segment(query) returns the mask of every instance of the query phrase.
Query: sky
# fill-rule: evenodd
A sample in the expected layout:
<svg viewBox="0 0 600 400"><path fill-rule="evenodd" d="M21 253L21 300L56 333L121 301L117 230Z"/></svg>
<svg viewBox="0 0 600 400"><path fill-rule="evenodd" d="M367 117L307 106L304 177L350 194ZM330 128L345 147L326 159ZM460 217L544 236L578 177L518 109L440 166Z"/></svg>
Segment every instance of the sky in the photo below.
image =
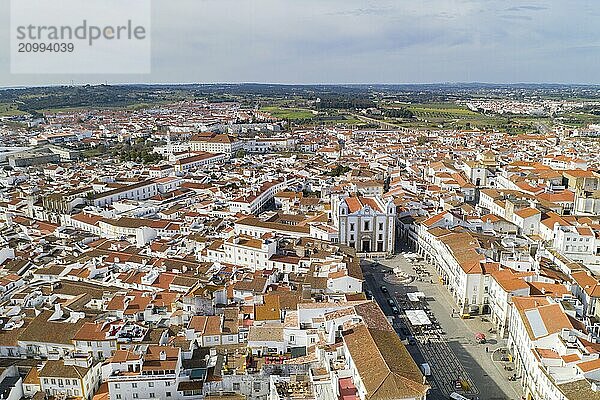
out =
<svg viewBox="0 0 600 400"><path fill-rule="evenodd" d="M427 83L460 82L517 83L579 83L600 84L600 36L597 32L600 15L598 0L357 0L152 0L152 68L150 74L99 74L67 75L43 74L10 74L9 18L9 0L0 0L0 86L103 83L195 83L242 82L310 84L361 83Z"/></svg>

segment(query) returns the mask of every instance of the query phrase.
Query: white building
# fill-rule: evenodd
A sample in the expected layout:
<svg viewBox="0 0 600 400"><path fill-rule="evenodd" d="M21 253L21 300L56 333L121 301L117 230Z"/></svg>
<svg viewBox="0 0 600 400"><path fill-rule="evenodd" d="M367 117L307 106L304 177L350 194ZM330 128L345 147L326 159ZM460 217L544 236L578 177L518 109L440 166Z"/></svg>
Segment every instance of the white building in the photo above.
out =
<svg viewBox="0 0 600 400"><path fill-rule="evenodd" d="M575 329L570 318L574 316L574 312L566 311L560 302L555 302L543 297L514 297L510 316L508 346L514 358L516 373L524 387L526 398L550 400L566 400L574 398L573 387L577 387L576 394L582 398L592 398L596 396L595 383L600 377L600 360L597 352L587 345L589 337Z"/></svg>
<svg viewBox="0 0 600 400"><path fill-rule="evenodd" d="M152 399L179 399L186 398L183 389L178 386L183 382L190 382L187 376L182 375L182 357L180 349L175 347L151 345L141 354L132 351L118 350L109 363L105 364L102 369L103 378L108 384L109 393L111 400ZM197 389L195 395L201 395L201 386Z"/></svg>
<svg viewBox="0 0 600 400"><path fill-rule="evenodd" d="M332 198L332 219L339 232L339 242L355 249L360 253L393 253L395 242L395 227L396 211L392 199L385 200L380 197L373 197L351 196L353 197Z"/></svg>
<svg viewBox="0 0 600 400"><path fill-rule="evenodd" d="M230 156L239 150L243 149L243 142L232 136L225 134L218 134L210 132L205 132L192 136L190 143L190 150L195 151L200 151L212 153L224 153Z"/></svg>
<svg viewBox="0 0 600 400"><path fill-rule="evenodd" d="M230 238L224 243L225 261L232 264L246 266L252 269L267 269L269 258L277 252L277 243L275 240L263 239L255 239L251 237L235 236Z"/></svg>
<svg viewBox="0 0 600 400"><path fill-rule="evenodd" d="M214 164L223 161L227 158L226 154L219 153L201 152L196 152L196 154L185 157L179 159L174 162L174 170L179 173L188 171L195 170L204 166Z"/></svg>
<svg viewBox="0 0 600 400"><path fill-rule="evenodd" d="M245 195L236 198L229 202L229 206L232 213L257 214L269 203L274 199L275 194L287 188L288 185L286 180L280 179L276 180L265 182L258 188Z"/></svg>
<svg viewBox="0 0 600 400"><path fill-rule="evenodd" d="M73 360L48 360L38 372L41 390L48 397L52 396L56 398L62 397L67 398L76 397L88 400L92 398L100 383L100 363L92 364L90 358L77 362Z"/></svg>
<svg viewBox="0 0 600 400"><path fill-rule="evenodd" d="M597 250L600 245L600 241L596 237L593 230L587 226L561 226L556 223L554 231L555 234L553 246L556 250L569 259L576 262L581 262L585 264L596 264L600 263L600 257Z"/></svg>

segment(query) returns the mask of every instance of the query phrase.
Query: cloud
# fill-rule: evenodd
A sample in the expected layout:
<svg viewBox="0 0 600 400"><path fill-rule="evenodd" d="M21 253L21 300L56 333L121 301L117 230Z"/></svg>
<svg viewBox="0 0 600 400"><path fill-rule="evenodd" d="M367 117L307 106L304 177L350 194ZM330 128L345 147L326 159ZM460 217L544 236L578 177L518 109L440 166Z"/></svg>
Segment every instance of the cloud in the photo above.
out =
<svg viewBox="0 0 600 400"><path fill-rule="evenodd" d="M407 0L153 0L152 43L153 62L151 75L69 76L9 75L8 46L0 46L0 85L66 82L72 79L78 82L211 82L348 83L388 82L393 83L460 81L519 82L600 82L592 67L600 62L598 50L594 45L581 45L596 42L597 0L573 0L567 3L548 0L531 0L508 7L505 0L430 0L426 2ZM9 15L8 0L0 0L0 40L8 37Z"/></svg>
<svg viewBox="0 0 600 400"><path fill-rule="evenodd" d="M548 10L549 8L544 6L532 5L523 5L519 6L516 6L508 8L503 11L507 11L509 12L513 11L515 12L524 11L539 11Z"/></svg>
<svg viewBox="0 0 600 400"><path fill-rule="evenodd" d="M517 20L530 21L534 19L530 16L522 15L518 15L504 14L500 17L504 19Z"/></svg>
<svg viewBox="0 0 600 400"><path fill-rule="evenodd" d="M390 12L394 10L391 8L371 7L369 8L360 8L352 10L340 11L331 12L326 15L350 16L376 15L390 15Z"/></svg>

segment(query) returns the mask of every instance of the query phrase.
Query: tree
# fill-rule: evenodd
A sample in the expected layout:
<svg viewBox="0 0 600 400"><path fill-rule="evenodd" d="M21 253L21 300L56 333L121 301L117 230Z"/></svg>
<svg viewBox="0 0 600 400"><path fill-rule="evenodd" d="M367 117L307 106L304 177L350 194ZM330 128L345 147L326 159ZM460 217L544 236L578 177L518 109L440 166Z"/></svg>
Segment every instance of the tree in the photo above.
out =
<svg viewBox="0 0 600 400"><path fill-rule="evenodd" d="M425 136L420 136L417 140L418 145L424 145L429 142L429 139Z"/></svg>
<svg viewBox="0 0 600 400"><path fill-rule="evenodd" d="M337 165L334 169L327 174L327 175L335 177L337 177L346 173L350 171L352 169L351 168L347 166Z"/></svg>
<svg viewBox="0 0 600 400"><path fill-rule="evenodd" d="M246 151L244 149L240 149L236 151L234 155L234 158L242 158L246 156Z"/></svg>
<svg viewBox="0 0 600 400"><path fill-rule="evenodd" d="M388 117L399 118L412 119L415 117L414 113L410 110L404 107L400 107L402 108L398 108L384 109L383 112L384 116Z"/></svg>

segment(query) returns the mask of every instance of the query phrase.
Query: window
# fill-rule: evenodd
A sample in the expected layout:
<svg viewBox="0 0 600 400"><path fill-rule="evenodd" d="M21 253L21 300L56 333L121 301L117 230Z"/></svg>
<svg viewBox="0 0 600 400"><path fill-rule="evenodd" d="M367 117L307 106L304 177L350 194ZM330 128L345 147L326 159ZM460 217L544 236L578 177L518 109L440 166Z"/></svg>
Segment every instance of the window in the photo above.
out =
<svg viewBox="0 0 600 400"><path fill-rule="evenodd" d="M370 230L370 221L365 221L364 224L364 230Z"/></svg>
<svg viewBox="0 0 600 400"><path fill-rule="evenodd" d="M171 392L167 392L165 393L166 397L171 397Z"/></svg>
<svg viewBox="0 0 600 400"><path fill-rule="evenodd" d="M171 382L170 381L166 381L165 384L165 386L168 386L166 387L171 386Z"/></svg>
<svg viewBox="0 0 600 400"><path fill-rule="evenodd" d="M115 383L115 389L120 389L120 384L119 383Z"/></svg>
<svg viewBox="0 0 600 400"><path fill-rule="evenodd" d="M355 229L355 225L354 223L350 223L350 231L354 231Z"/></svg>
<svg viewBox="0 0 600 400"><path fill-rule="evenodd" d="M132 397L135 399L139 398L138 397L138 393L133 393Z"/></svg>
<svg viewBox="0 0 600 400"><path fill-rule="evenodd" d="M151 392L150 394L149 392L149 397L151 398L155 398L155 394Z"/></svg>
<svg viewBox="0 0 600 400"><path fill-rule="evenodd" d="M135 383L132 383L132 388L137 388L137 383L133 382Z"/></svg>
<svg viewBox="0 0 600 400"><path fill-rule="evenodd" d="M154 387L154 382L148 382L148 387Z"/></svg>
<svg viewBox="0 0 600 400"><path fill-rule="evenodd" d="M240 389L240 383L236 382L234 383L233 384L233 390L235 391L239 391Z"/></svg>
<svg viewBox="0 0 600 400"><path fill-rule="evenodd" d="M384 224L383 223L379 223L379 230L383 230L384 228Z"/></svg>
<svg viewBox="0 0 600 400"><path fill-rule="evenodd" d="M115 397L117 400L120 400L121 398L121 394L116 394Z"/></svg>

